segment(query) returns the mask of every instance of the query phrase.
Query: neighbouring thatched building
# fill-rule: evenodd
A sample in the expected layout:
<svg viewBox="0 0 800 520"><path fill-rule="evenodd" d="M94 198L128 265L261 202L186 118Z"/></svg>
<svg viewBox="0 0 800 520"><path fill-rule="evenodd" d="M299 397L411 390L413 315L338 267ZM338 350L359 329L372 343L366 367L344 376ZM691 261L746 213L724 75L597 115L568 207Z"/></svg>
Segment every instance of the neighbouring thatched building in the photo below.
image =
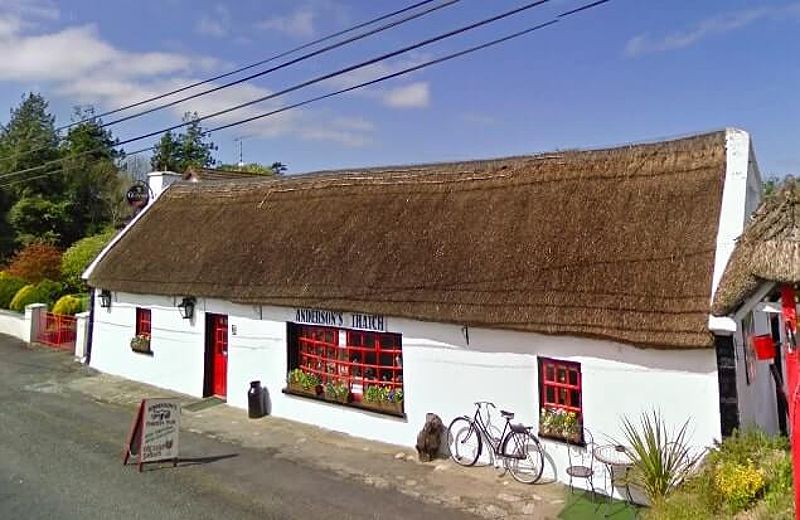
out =
<svg viewBox="0 0 800 520"><path fill-rule="evenodd" d="M545 440L554 473L563 479L567 443L585 439L553 426L557 409L570 412L601 441L620 436L620 417L657 407L672 425L691 419L694 443L707 444L739 425L746 404L737 399L736 360L728 339L736 330L729 320L709 316L714 290L748 216L759 202L760 178L747 133L733 129L681 139L601 150L568 152L459 163L364 169L279 178L173 184L137 217L85 273L96 292L91 365L99 369L198 396L223 394L233 406L246 406L248 382L259 379L269 391L273 414L371 438L412 446L427 412L436 412L446 421L472 410L474 401L487 399L514 411L522 422L534 425ZM766 429L777 429L775 405L758 419ZM129 344L136 334L149 338L147 346ZM196 305L191 319L182 319L187 303Z"/></svg>
<svg viewBox="0 0 800 520"><path fill-rule="evenodd" d="M763 372L767 369L756 365L753 341L754 336L769 335L776 344L783 345L785 338L785 330L780 317L780 292L783 285L797 287L800 282L800 182L792 177L786 179L780 189L763 203L754 213L740 238L725 270L714 298L712 312L718 316L726 316L735 323L737 332L733 337L734 348L744 362L746 369L738 373L739 387L748 388L752 379L756 379L759 371ZM782 378L775 382L781 386L786 379L783 352L776 348L774 362ZM750 415L756 416L771 408L769 400L760 402L755 398ZM781 409L779 416L781 427L785 432L785 410Z"/></svg>

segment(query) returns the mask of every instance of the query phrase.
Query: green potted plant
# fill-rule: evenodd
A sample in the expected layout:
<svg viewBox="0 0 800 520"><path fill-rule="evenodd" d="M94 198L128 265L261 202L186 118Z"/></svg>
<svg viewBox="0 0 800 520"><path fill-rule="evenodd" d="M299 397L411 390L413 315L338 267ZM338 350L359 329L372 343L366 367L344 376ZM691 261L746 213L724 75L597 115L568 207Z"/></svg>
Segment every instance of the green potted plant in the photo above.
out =
<svg viewBox="0 0 800 520"><path fill-rule="evenodd" d="M314 374L307 373L300 368L292 369L287 376L287 384L289 389L293 391L310 395L317 395L316 388L319 384L319 378Z"/></svg>
<svg viewBox="0 0 800 520"><path fill-rule="evenodd" d="M150 337L146 335L140 334L133 337L130 343L130 347L133 351L141 353L151 353L150 346Z"/></svg>
<svg viewBox="0 0 800 520"><path fill-rule="evenodd" d="M350 390L347 384L340 381L328 381L324 386L324 394L327 400L345 403L349 402L350 398Z"/></svg>
<svg viewBox="0 0 800 520"><path fill-rule="evenodd" d="M560 409L555 409L545 408L540 415L540 434L549 437L561 439L575 443L581 443L581 426L577 412Z"/></svg>
<svg viewBox="0 0 800 520"><path fill-rule="evenodd" d="M363 402L376 409L396 413L402 413L403 409L403 394L402 389L395 390L386 386L372 385L366 388L364 395Z"/></svg>

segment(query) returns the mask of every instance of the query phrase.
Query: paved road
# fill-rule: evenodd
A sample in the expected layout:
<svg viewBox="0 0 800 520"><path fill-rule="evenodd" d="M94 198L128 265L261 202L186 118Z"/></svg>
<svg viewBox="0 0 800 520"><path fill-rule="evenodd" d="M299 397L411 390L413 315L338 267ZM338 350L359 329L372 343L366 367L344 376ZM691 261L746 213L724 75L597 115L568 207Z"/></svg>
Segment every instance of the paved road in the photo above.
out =
<svg viewBox="0 0 800 520"><path fill-rule="evenodd" d="M261 450L251 450L181 431L181 455L186 459L178 468L152 466L140 475L133 466L123 467L119 455L131 420L131 410L97 402L63 386L72 379L86 377L87 371L63 353L28 347L11 337L0 335L0 518L9 520L24 519L215 519L443 519L469 518L465 514L422 503L396 492L369 487L308 468Z"/></svg>

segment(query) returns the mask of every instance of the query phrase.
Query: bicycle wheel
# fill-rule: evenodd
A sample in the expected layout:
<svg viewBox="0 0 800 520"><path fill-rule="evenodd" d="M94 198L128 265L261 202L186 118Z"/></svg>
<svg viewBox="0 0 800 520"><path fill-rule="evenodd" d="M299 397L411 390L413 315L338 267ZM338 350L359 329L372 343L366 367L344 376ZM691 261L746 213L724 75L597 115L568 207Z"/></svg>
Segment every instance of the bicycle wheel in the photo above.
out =
<svg viewBox="0 0 800 520"><path fill-rule="evenodd" d="M466 417L458 417L452 421L448 428L448 439L451 458L458 464L464 466L473 466L480 456L482 449L482 441L478 431L474 423Z"/></svg>
<svg viewBox="0 0 800 520"><path fill-rule="evenodd" d="M527 432L512 432L504 439L502 450L506 466L515 480L525 484L532 484L540 480L543 471L544 456L538 439L533 435Z"/></svg>

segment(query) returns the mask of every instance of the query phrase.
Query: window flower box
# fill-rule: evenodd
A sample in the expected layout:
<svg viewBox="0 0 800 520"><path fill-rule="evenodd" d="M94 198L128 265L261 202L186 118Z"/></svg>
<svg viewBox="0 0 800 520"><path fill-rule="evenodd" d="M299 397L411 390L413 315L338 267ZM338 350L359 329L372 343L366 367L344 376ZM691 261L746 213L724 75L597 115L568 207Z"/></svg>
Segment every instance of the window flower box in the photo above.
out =
<svg viewBox="0 0 800 520"><path fill-rule="evenodd" d="M130 347L134 352L146 354L151 354L150 343L150 337L142 334L133 337L130 343Z"/></svg>
<svg viewBox="0 0 800 520"><path fill-rule="evenodd" d="M366 390L363 397L362 402L366 407L373 408L379 411L383 411L395 414L403 414L403 402L404 398L402 389L392 389L387 386L370 385Z"/></svg>
<svg viewBox="0 0 800 520"><path fill-rule="evenodd" d="M545 408L541 411L539 425L539 430L540 436L550 438L563 440L572 443L579 444L583 442L582 435L582 428L579 415L575 412L562 409Z"/></svg>
<svg viewBox="0 0 800 520"><path fill-rule="evenodd" d="M287 379L287 385L288 389L294 392L313 396L317 396L321 393L320 389L321 387L319 379L316 375L304 372L304 371L298 368L289 372Z"/></svg>

